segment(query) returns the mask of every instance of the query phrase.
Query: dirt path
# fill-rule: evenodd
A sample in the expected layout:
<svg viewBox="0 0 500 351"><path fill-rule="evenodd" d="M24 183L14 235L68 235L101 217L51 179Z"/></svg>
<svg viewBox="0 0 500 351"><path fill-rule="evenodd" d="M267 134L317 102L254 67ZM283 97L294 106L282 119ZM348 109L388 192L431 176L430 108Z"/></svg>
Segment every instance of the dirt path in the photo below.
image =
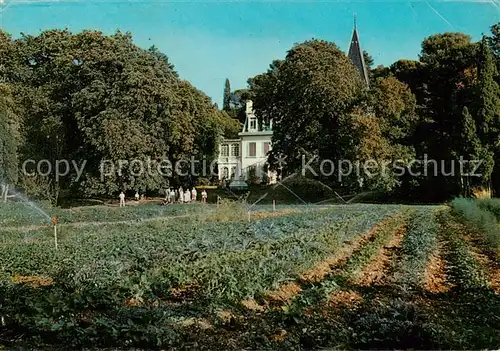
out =
<svg viewBox="0 0 500 351"><path fill-rule="evenodd" d="M402 223L394 232L392 237L387 244L382 246L367 265L364 268L361 272L351 279L352 284L360 286L383 285L389 285L394 281L391 277L390 271L399 254L404 236L406 232L406 223Z"/></svg>
<svg viewBox="0 0 500 351"><path fill-rule="evenodd" d="M424 273L424 281L423 286L425 291L436 294L448 292L453 286L448 280L446 270L446 262L443 254L445 247L445 242L439 242L438 246L434 252L430 255L429 261Z"/></svg>

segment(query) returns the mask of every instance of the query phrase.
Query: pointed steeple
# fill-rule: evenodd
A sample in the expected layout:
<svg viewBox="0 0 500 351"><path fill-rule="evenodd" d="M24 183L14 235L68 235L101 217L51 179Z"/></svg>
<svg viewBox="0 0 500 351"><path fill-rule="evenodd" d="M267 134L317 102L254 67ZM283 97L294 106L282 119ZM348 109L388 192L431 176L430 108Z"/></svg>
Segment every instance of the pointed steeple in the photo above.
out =
<svg viewBox="0 0 500 351"><path fill-rule="evenodd" d="M354 28L350 45L348 56L354 65L360 73L364 83L365 83L367 88L369 87L369 80L368 73L364 58L363 52L360 45L359 40L358 32L357 31L356 14L354 14Z"/></svg>

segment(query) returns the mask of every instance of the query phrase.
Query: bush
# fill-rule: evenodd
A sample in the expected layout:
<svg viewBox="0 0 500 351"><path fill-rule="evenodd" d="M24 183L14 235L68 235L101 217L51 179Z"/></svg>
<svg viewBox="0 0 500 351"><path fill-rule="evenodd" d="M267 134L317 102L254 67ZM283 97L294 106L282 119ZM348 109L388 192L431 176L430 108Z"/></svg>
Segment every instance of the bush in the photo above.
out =
<svg viewBox="0 0 500 351"><path fill-rule="evenodd" d="M480 205L479 201L462 198L457 198L452 201L452 208L455 214L456 214L469 224L472 228L477 230L483 234L486 241L493 245L496 250L500 252L500 228L495 216L492 212L482 209L485 205ZM485 199L480 201L486 201Z"/></svg>
<svg viewBox="0 0 500 351"><path fill-rule="evenodd" d="M489 211L490 212L496 217L497 221L500 221L500 199L496 198L494 199L481 199L476 201L477 205L483 210Z"/></svg>

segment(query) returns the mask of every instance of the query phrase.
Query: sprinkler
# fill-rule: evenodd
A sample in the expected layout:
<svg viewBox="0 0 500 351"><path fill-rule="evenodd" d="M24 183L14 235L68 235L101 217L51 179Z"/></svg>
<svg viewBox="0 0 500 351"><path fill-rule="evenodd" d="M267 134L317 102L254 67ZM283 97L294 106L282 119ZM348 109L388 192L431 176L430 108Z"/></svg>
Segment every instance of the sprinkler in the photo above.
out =
<svg viewBox="0 0 500 351"><path fill-rule="evenodd" d="M57 251L58 247L57 234L57 229L58 219L55 215L53 218L52 216L52 222L54 230L55 250L56 249Z"/></svg>

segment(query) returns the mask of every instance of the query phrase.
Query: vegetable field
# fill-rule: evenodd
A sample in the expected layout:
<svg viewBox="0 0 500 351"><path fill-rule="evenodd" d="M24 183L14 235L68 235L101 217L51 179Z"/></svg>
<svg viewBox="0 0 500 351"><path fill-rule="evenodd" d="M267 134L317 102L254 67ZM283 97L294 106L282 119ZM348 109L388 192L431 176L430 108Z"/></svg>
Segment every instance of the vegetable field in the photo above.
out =
<svg viewBox="0 0 500 351"><path fill-rule="evenodd" d="M119 347L228 349L379 348L463 349L500 347L500 263L497 243L499 232L497 203L458 199L450 206L348 205L316 207L287 206L274 211L266 207L249 209L241 204L205 205L144 206L120 208L95 207L67 210L46 208L47 213L60 217L57 250L54 241L54 230L45 218L23 204L0 204L0 345L45 348Z"/></svg>

